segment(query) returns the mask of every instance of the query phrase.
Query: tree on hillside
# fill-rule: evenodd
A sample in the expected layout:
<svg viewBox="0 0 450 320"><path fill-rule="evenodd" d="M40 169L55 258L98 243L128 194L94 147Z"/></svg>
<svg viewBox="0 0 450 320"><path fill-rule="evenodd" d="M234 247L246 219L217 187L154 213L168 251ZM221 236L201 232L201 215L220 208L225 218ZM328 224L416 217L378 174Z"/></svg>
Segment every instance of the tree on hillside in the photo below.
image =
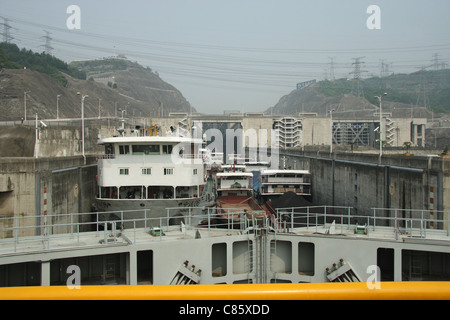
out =
<svg viewBox="0 0 450 320"><path fill-rule="evenodd" d="M35 53L31 50L19 49L17 45L3 42L4 43L0 43L0 67L3 68L12 68L11 69L26 68L30 69L50 75L52 77L61 84L65 86L67 81L61 72L65 73L73 77L80 79L86 79L86 75L84 72L70 66L63 61L51 55L44 53Z"/></svg>

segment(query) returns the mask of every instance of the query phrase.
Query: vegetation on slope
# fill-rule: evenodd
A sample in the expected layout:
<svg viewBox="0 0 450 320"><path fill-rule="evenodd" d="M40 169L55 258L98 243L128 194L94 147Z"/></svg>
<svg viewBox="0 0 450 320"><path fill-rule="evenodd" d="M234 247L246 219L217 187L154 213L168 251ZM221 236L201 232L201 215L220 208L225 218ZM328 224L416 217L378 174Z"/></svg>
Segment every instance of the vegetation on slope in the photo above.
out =
<svg viewBox="0 0 450 320"><path fill-rule="evenodd" d="M63 86L67 86L67 81L61 72L65 73L75 78L82 79L86 79L86 75L84 71L80 71L61 60L51 55L44 53L34 53L33 51L24 49L19 49L17 45L3 42L4 43L0 43L0 69L6 68L9 69L17 69L26 68L50 75L54 79Z"/></svg>
<svg viewBox="0 0 450 320"><path fill-rule="evenodd" d="M450 69L428 71L423 70L410 74L394 74L384 78L374 77L360 81L364 94L364 96L371 104L378 105L378 100L374 97L386 92L389 94L383 99L386 101L402 103L410 105L415 105L427 107L436 112L446 113L450 113ZM353 80L341 79L333 81L326 80L319 82L318 91L323 94L329 97L333 97L351 93L354 86Z"/></svg>

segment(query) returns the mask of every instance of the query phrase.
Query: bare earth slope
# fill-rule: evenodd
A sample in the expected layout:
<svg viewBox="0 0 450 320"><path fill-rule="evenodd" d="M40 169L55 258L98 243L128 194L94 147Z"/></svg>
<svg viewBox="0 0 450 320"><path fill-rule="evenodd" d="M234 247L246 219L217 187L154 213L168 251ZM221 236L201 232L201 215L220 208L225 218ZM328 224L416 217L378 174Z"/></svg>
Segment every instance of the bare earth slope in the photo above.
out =
<svg viewBox="0 0 450 320"><path fill-rule="evenodd" d="M90 96L85 100L85 117L95 117L99 115L99 104L101 116L114 116L119 109L127 109L127 116L157 116L161 104L166 115L172 111L190 111L189 103L178 90L161 79L149 69L127 61L127 68L123 70L112 70L106 78L97 73L95 76L89 75L87 80L76 79L66 75L68 82L66 88L47 75L36 71L25 69L1 69L0 74L0 121L13 120L19 121L24 115L24 92L27 91L27 109L26 116L28 120L34 119L37 112L39 119L56 119L57 111L57 98L59 94L59 118L79 118L81 114L81 98L77 92ZM114 80L115 86L107 86L110 79Z"/></svg>

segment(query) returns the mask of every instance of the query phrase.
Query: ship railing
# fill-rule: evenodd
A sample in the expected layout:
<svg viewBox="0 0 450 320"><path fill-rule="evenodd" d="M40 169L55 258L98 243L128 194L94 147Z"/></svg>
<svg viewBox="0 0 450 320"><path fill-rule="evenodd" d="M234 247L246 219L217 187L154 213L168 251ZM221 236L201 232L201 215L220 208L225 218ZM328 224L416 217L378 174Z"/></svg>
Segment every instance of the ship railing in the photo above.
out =
<svg viewBox="0 0 450 320"><path fill-rule="evenodd" d="M433 217L425 210L408 210L373 208L373 215L355 215L352 207L311 206L307 207L284 208L268 214L262 211L250 213L235 209L204 207L176 208L168 208L165 217L151 218L150 209L109 212L74 213L32 216L20 216L5 218L0 218L0 245L8 243L12 246L0 246L0 252L11 251L16 252L19 246L31 242L39 241L44 244L44 249L49 249L54 241L61 239L72 239L81 245L83 236L88 234L93 235L106 243L112 238L114 242L121 240L130 243L135 243L137 235L143 232L148 233L153 228L160 228L163 232L182 231L186 233L191 230L227 230L227 234L244 234L255 228L268 228L272 231L280 233L293 231L301 229L315 232L335 234L352 232L369 235L372 231L381 231L385 237L398 239L402 237L432 239L438 237L450 237L450 212L435 211ZM159 236L162 241L164 236L160 232ZM415 213L407 217L408 212ZM140 218L131 218L137 214Z"/></svg>
<svg viewBox="0 0 450 320"><path fill-rule="evenodd" d="M206 159L204 155L200 154L184 154L180 156L183 159L199 159L203 160Z"/></svg>
<svg viewBox="0 0 450 320"><path fill-rule="evenodd" d="M193 154L195 155L189 154L184 154L179 158L186 159L192 159L190 160L199 159L204 160L204 156L200 154ZM99 159L103 159L105 160L112 159L116 159L116 155L114 154L103 154L98 156Z"/></svg>
<svg viewBox="0 0 450 320"><path fill-rule="evenodd" d="M450 211L438 211L403 209L372 208L372 215L355 215L353 207L325 206L309 206L305 207L300 207L278 208L272 221L273 227L279 232L281 232L296 228L304 228L309 229L314 228L316 232L321 228L330 231L330 228L334 228L334 232L338 233L342 233L346 230L353 230L357 233L363 233L367 234L370 231L385 231L397 240L402 236L420 238L426 238L428 233L433 235L437 235L450 237Z"/></svg>
<svg viewBox="0 0 450 320"><path fill-rule="evenodd" d="M323 227L330 226L333 221L340 224L342 229L346 224L349 229L352 222L352 217L355 217L353 207L339 206L308 206L304 207L277 208L276 211L275 217L272 218L273 226L278 232L282 232L301 227L306 227L306 229L315 228L317 232L319 227Z"/></svg>
<svg viewBox="0 0 450 320"><path fill-rule="evenodd" d="M25 246L34 242L43 245L44 249L49 249L61 239L71 239L82 246L84 236L96 237L105 244L124 240L129 243L135 243L137 235L142 232L147 233L156 228L162 230L159 239L163 240L162 233L177 230L185 231L198 229L211 231L215 229L228 230L232 233L241 233L246 230L257 225L264 226L267 222L260 217L265 213L261 212L248 213L233 209L224 209L220 211L215 208L196 207L182 208L167 208L166 216L156 217L151 217L150 209L100 212L76 213L30 216L20 216L0 218L0 254L8 251L17 252L20 246ZM141 216L138 218L130 218L137 215ZM1 246L4 244L10 244L10 246Z"/></svg>
<svg viewBox="0 0 450 320"><path fill-rule="evenodd" d="M101 154L103 155L99 155L98 158L99 159L104 160L115 159L116 157L116 155L114 154Z"/></svg>
<svg viewBox="0 0 450 320"><path fill-rule="evenodd" d="M427 232L433 232L434 235L438 232L443 233L447 236L450 236L450 211L436 210L401 209L395 208L372 208L373 211L374 223L373 227L375 231L375 223L379 220L383 221L384 220L388 221L388 226L393 227L395 231L395 238L398 239L399 235L407 235L411 237L427 238Z"/></svg>

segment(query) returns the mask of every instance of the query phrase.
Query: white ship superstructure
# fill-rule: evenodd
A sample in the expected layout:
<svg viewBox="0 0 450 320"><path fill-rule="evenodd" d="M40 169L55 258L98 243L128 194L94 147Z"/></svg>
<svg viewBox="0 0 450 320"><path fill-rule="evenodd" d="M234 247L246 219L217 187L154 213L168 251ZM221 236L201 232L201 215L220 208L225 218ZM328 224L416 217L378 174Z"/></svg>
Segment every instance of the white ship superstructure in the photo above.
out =
<svg viewBox="0 0 450 320"><path fill-rule="evenodd" d="M271 199L282 195L287 192L293 192L298 195L307 196L311 196L311 181L310 172L307 170L267 170L261 170L261 181L260 194L266 199Z"/></svg>
<svg viewBox="0 0 450 320"><path fill-rule="evenodd" d="M250 196L253 194L252 189L251 180L253 177L252 173L245 172L243 168L242 171L230 171L216 174L217 183L217 191L219 197L226 196Z"/></svg>
<svg viewBox="0 0 450 320"><path fill-rule="evenodd" d="M168 207L180 207L195 206L199 204L201 196L206 179L202 155L199 151L202 143L201 139L194 139L187 137L170 136L166 137L156 136L136 136L126 137L121 136L100 139L99 143L105 146L105 154L99 157L98 164L98 187L97 210L101 212L108 211L134 210L138 209L147 210L146 216L151 217L164 216Z"/></svg>

